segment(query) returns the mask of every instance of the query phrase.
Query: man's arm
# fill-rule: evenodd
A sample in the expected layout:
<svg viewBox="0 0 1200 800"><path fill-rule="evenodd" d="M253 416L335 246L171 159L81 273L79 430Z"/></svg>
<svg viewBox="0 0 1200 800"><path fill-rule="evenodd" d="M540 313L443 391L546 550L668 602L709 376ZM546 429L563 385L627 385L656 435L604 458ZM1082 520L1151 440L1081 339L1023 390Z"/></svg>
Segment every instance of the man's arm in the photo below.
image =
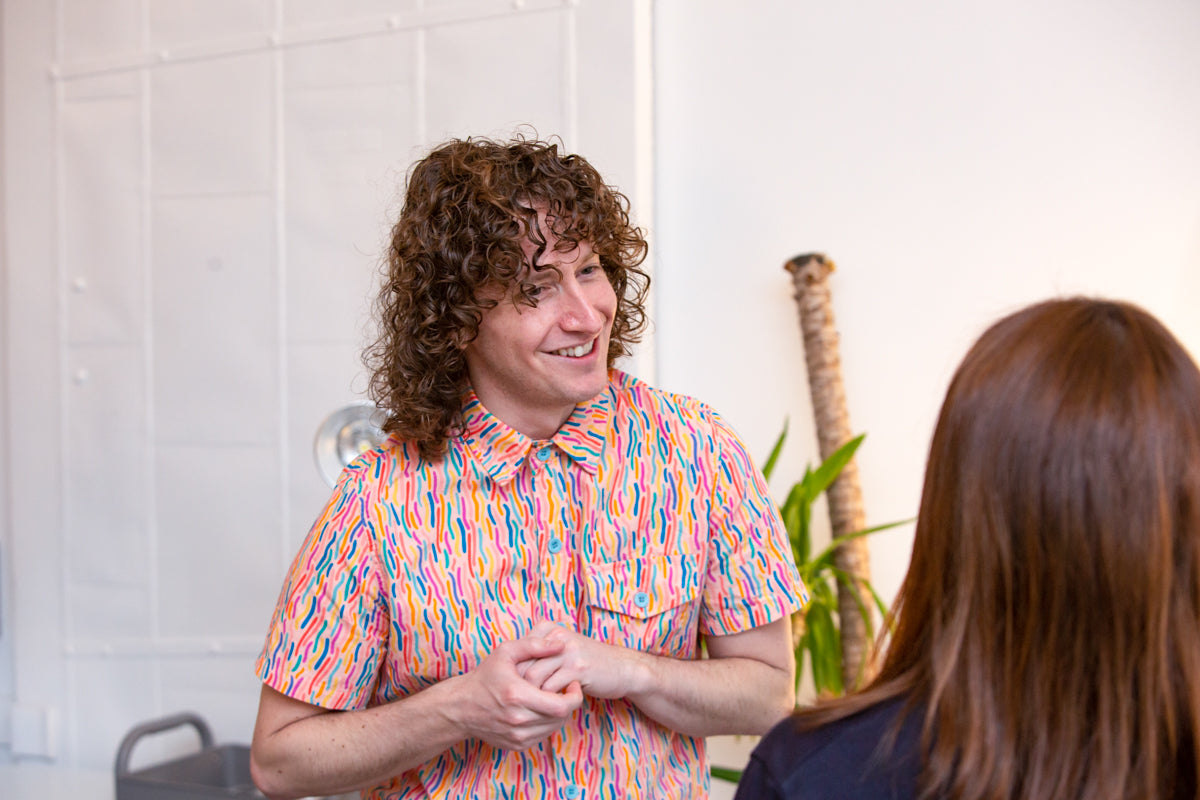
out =
<svg viewBox="0 0 1200 800"><path fill-rule="evenodd" d="M340 793L377 784L426 762L466 738L474 737L504 749L526 749L559 729L583 701L578 683L567 682L554 691L536 688L519 675L517 664L533 659L561 655L564 643L533 635L501 645L472 672L450 678L396 702L356 711L334 711L293 699L264 684L251 749L251 771L255 784L269 797L277 799Z"/></svg>
<svg viewBox="0 0 1200 800"><path fill-rule="evenodd" d="M697 737L733 733L764 733L794 708L794 663L789 616L737 634L706 637L709 659L682 660L606 644L560 626L537 626L534 631L553 641L561 639L566 645L560 654L524 665L523 673L530 682L552 692L576 680L586 696L629 700L648 716L678 732Z"/></svg>

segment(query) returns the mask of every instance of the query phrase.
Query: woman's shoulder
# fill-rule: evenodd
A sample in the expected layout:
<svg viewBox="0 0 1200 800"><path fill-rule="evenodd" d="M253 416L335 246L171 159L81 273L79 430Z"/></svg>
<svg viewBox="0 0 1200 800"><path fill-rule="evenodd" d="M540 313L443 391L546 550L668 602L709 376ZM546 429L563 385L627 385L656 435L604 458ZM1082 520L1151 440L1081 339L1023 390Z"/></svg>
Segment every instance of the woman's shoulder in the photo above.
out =
<svg viewBox="0 0 1200 800"><path fill-rule="evenodd" d="M756 747L747 770L745 791L739 790L738 799L749 800L758 797L803 798L807 800L836 800L867 797L900 800L915 797L916 781L921 768L920 747L922 712L905 704L907 699L900 697L880 702L854 714L813 729L801 730L792 717L775 726ZM758 794L752 787L761 777L763 786L772 786L771 791Z"/></svg>

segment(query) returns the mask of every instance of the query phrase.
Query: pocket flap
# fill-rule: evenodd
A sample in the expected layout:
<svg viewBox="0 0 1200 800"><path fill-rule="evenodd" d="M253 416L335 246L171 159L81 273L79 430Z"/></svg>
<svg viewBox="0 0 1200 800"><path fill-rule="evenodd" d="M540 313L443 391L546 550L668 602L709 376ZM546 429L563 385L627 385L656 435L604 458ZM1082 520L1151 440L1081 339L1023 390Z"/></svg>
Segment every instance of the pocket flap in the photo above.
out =
<svg viewBox="0 0 1200 800"><path fill-rule="evenodd" d="M585 564L588 599L589 604L636 618L646 619L694 599L699 589L700 579L696 556L679 554L648 556L618 561Z"/></svg>

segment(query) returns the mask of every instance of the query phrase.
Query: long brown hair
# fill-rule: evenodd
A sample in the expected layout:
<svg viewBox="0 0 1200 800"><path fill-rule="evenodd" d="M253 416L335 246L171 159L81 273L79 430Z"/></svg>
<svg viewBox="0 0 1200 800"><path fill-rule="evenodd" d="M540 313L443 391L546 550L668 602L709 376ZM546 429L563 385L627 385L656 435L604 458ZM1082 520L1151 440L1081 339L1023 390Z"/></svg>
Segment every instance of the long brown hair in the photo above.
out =
<svg viewBox="0 0 1200 800"><path fill-rule="evenodd" d="M798 714L802 727L815 726L900 694L924 710L922 797L961 800L1195 798L1200 740L1200 371L1174 337L1149 313L1126 303L1076 298L1043 302L1006 317L987 330L969 352L952 380L932 439L910 567L895 608L895 628L879 675L862 693Z"/></svg>
<svg viewBox="0 0 1200 800"><path fill-rule="evenodd" d="M439 458L445 451L447 438L458 427L468 379L463 350L477 334L483 311L496 305L495 292L480 290L498 287L514 302L536 305L521 277L537 267L547 244L546 232L539 228L538 209L544 211L559 250L571 250L582 240L590 243L619 298L609 342L608 366L638 341L646 323L644 305L650 277L639 267L649 250L641 230L631 223L627 197L606 182L582 156L560 153L557 143L517 137L505 143L483 138L453 139L436 147L413 167L408 178L404 205L392 231L383 283L375 305L378 338L365 352L364 361L371 373L370 395L387 414L383 429L417 445L424 458ZM527 238L537 249L528 260L520 243Z"/></svg>

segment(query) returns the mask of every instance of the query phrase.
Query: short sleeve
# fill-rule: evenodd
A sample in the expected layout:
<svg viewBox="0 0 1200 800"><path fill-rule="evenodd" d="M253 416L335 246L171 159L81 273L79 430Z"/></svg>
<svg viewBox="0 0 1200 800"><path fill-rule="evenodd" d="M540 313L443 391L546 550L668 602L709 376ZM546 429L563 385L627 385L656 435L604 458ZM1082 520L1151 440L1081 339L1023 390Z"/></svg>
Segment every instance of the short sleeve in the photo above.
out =
<svg viewBox="0 0 1200 800"><path fill-rule="evenodd" d="M381 569L376 553L368 509L373 505L364 483L366 468L345 470L327 506L314 524L292 564L279 597L266 642L256 664L256 673L265 684L292 698L330 709L349 710L367 707L375 688L379 666L387 645L388 616L381 589Z"/></svg>
<svg viewBox="0 0 1200 800"><path fill-rule="evenodd" d="M763 476L732 429L714 412L710 412L713 427L715 466L713 505L710 517L710 547L700 628L705 635L729 635L766 624L802 608L808 598L794 561L786 532Z"/></svg>

